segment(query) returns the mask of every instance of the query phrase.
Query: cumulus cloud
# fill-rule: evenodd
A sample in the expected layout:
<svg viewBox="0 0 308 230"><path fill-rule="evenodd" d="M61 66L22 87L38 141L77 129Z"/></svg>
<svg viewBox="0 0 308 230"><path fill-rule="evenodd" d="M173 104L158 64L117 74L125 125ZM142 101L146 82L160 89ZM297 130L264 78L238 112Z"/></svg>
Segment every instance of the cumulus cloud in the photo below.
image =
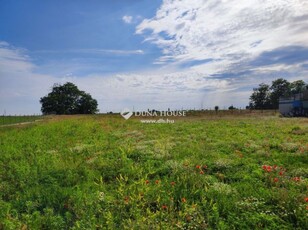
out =
<svg viewBox="0 0 308 230"><path fill-rule="evenodd" d="M180 62L195 60L213 59L215 61L226 65L255 57L266 51L276 49L283 46L308 46L307 17L308 2L304 0L277 0L273 1L257 0L231 0L227 1L223 0L211 0L207 1L201 0L164 0L160 8L156 13L155 17L149 19L145 19L136 27L136 33L145 35L145 41L153 43L160 47L163 51L163 55L157 62L165 62L169 61Z"/></svg>
<svg viewBox="0 0 308 230"><path fill-rule="evenodd" d="M308 58L307 54L308 44L308 27L307 23L308 15L308 2L303 0L277 0L273 1L257 0L206 0L164 0L153 18L144 19L136 28L136 34L143 35L145 41L156 45L162 50L162 54L154 63L163 66L170 66L176 69L184 69L193 76L200 75L205 77L228 81L228 90L223 92L219 91L214 92L205 91L203 95L204 103L211 106L215 103L224 105L236 102L240 105L247 104L251 89L261 82L269 83L282 76L290 81L301 79L308 81Z"/></svg>
<svg viewBox="0 0 308 230"><path fill-rule="evenodd" d="M133 20L133 17L128 15L124 15L122 18L123 22L128 23L126 24L131 24Z"/></svg>

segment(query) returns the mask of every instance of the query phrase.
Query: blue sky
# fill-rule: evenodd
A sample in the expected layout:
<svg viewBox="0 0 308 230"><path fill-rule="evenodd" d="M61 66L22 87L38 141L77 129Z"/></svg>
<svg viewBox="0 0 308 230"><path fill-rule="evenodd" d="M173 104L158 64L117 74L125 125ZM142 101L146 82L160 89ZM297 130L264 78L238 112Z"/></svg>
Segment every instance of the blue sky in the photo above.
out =
<svg viewBox="0 0 308 230"><path fill-rule="evenodd" d="M1 32L0 39L9 43L15 46L27 49L27 53L31 58L33 63L41 67L38 71L53 74L62 74L71 69L77 68L75 75L82 76L95 72L104 73L112 73L132 70L141 66L150 66L155 56L159 56L159 49L148 43L143 43L143 36L135 36L135 30L134 26L123 22L123 16L130 14L140 16L140 19L134 19L140 22L141 18L149 17L155 13L155 9L159 6L159 1L151 1L150 5L143 1L134 0L122 1L91 1L90 5L88 1L1 1L1 19L0 26ZM139 50L150 55L132 55L129 54ZM127 55L117 55L117 54L111 51L128 51ZM61 69L56 67L56 63L64 64ZM141 7L142 12L138 12Z"/></svg>
<svg viewBox="0 0 308 230"><path fill-rule="evenodd" d="M269 83L280 76L291 81L301 79L307 81L308 47L308 24L307 3L303 0L277 0L272 2L259 0L232 0L228 1L218 0L116 0L112 1L98 0L87 1L83 0L66 1L52 0L42 1L0 0L0 113L15 114L27 114L40 113L39 98L47 94L54 83L62 83L69 81L77 84L79 88L88 92L98 100L100 112L119 111L126 107L140 109L154 108L158 109L175 108L212 108L216 105L227 107L232 104L238 107L243 107L247 105L252 88L263 82Z"/></svg>

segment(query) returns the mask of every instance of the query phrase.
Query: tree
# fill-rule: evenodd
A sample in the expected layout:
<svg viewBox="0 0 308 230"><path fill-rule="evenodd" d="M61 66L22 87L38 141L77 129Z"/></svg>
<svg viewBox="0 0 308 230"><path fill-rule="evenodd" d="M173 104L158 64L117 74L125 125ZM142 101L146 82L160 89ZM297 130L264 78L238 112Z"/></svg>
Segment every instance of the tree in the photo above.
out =
<svg viewBox="0 0 308 230"><path fill-rule="evenodd" d="M47 96L40 98L40 102L42 105L41 110L43 114L93 114L98 111L97 108L97 101L91 97L91 95L79 90L73 83L68 82L62 85L58 84L54 84L51 92Z"/></svg>
<svg viewBox="0 0 308 230"><path fill-rule="evenodd" d="M269 109L271 105L270 98L270 89L269 85L262 83L261 83L258 88L254 88L253 91L252 95L250 97L250 104L253 109Z"/></svg>
<svg viewBox="0 0 308 230"><path fill-rule="evenodd" d="M219 107L220 106L215 106L214 108L216 112L217 115L219 108Z"/></svg>
<svg viewBox="0 0 308 230"><path fill-rule="evenodd" d="M300 93L305 89L306 85L304 81L302 80L298 80L293 82L290 84L290 90L293 95L296 94Z"/></svg>
<svg viewBox="0 0 308 230"><path fill-rule="evenodd" d="M291 83L284 79L280 78L273 81L271 86L264 84L263 83L259 85L259 88L255 88L253 91L252 95L250 97L250 103L248 107L251 109L278 109L279 105L279 99L282 97L289 97L296 94L300 93L307 89L308 89L308 85L302 80L298 80Z"/></svg>
<svg viewBox="0 0 308 230"><path fill-rule="evenodd" d="M272 83L272 85L270 88L272 92L270 97L273 110L274 109L278 109L279 107L279 98L283 96L290 96L291 92L290 88L290 84L287 80L280 78L276 80L275 79Z"/></svg>

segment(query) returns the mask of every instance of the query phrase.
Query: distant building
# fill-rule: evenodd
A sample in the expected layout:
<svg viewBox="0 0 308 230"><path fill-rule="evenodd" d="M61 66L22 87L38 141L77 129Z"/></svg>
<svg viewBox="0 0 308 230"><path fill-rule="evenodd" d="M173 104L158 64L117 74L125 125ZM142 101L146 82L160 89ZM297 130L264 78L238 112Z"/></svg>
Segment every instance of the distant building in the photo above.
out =
<svg viewBox="0 0 308 230"><path fill-rule="evenodd" d="M307 116L308 118L308 90L306 90L302 92L289 97L283 97L279 99L279 112L284 116Z"/></svg>

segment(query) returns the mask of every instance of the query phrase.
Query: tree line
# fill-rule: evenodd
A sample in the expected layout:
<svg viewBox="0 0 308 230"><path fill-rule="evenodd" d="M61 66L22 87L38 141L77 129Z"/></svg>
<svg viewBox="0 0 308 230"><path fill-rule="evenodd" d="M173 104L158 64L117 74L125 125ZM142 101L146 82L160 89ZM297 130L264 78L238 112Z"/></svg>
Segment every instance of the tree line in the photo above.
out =
<svg viewBox="0 0 308 230"><path fill-rule="evenodd" d="M248 107L251 109L278 109L279 107L279 98L284 97L290 97L302 92L307 89L308 89L308 85L302 80L298 80L293 82L290 82L282 78L278 78L280 79L273 80L271 85L270 85L263 83L259 84L259 87L253 89L253 92L250 97L250 102Z"/></svg>
<svg viewBox="0 0 308 230"><path fill-rule="evenodd" d="M42 105L41 110L44 115L49 114L93 114L98 112L98 105L97 100L93 99L91 95L78 89L73 83L68 82L62 85L60 84L54 84L50 93L39 100ZM246 109L279 109L279 98L284 97L289 97L302 92L308 88L308 84L301 80L290 82L282 78L280 78L273 81L271 85L262 83L256 88L254 88L250 98L250 102ZM219 107L215 105L215 110L218 111ZM229 110L236 108L230 105Z"/></svg>

